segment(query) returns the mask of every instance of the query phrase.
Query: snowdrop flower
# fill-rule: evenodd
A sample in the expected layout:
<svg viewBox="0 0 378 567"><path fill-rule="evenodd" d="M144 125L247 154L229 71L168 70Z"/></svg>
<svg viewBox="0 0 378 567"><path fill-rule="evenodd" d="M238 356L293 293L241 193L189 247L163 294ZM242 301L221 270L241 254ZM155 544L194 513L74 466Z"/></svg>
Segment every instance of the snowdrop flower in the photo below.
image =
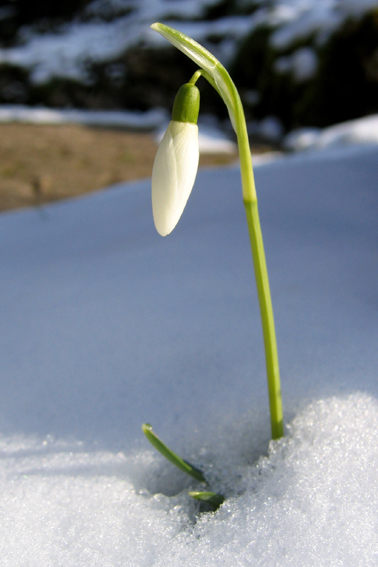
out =
<svg viewBox="0 0 378 567"><path fill-rule="evenodd" d="M238 142L243 200L245 208L255 271L264 340L272 433L272 438L277 439L283 436L283 418L278 356L273 313L263 241L259 217L247 128L242 103L235 85L226 69L211 53L193 39L177 30L161 23L155 23L150 27L159 33L199 66L188 85L184 85L179 92L189 89L194 102L196 97L194 85L199 76L205 78L218 93L226 105ZM193 110L197 105L189 103L182 94L181 101L174 105L172 120L156 157L152 180L152 195L155 223L158 230L162 235L168 234L175 226L181 215L192 188L198 164L197 113ZM199 108L199 95L197 103Z"/></svg>
<svg viewBox="0 0 378 567"><path fill-rule="evenodd" d="M199 90L193 83L187 83L180 88L176 97L173 108L172 119L159 146L155 159L152 174L152 204L155 227L161 236L165 236L173 230L181 216L185 207L193 187L197 173L199 157L198 132L197 122L199 109Z"/></svg>

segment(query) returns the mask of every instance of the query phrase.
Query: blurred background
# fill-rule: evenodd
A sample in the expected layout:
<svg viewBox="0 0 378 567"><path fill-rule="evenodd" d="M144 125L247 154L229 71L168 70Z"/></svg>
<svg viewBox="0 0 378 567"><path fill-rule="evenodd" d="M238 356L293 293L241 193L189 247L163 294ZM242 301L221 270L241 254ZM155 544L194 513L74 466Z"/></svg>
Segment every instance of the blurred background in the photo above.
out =
<svg viewBox="0 0 378 567"><path fill-rule="evenodd" d="M195 72L194 64L148 28L155 21L161 21L179 29L204 45L226 66L240 91L255 152L286 149L287 134L299 128L316 129L378 113L378 0L55 0L0 0L0 152L0 208L4 209L58 198L138 177L149 176L156 145L152 134L166 124L176 91ZM210 136L233 139L224 104L205 81L201 81L201 116ZM207 150L203 148L202 165L230 163L236 159L235 147L211 149L208 144ZM60 115L38 115L26 112L43 108L64 112ZM94 118L93 111L105 113L101 124ZM128 112L124 121L112 113L121 110ZM73 109L93 114L68 114Z"/></svg>

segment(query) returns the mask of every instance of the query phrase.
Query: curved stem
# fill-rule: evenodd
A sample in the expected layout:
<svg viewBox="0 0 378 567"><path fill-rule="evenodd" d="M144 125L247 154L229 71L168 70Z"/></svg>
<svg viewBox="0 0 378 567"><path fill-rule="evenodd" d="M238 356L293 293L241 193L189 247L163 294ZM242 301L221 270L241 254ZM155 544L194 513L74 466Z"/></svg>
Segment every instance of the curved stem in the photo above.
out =
<svg viewBox="0 0 378 567"><path fill-rule="evenodd" d="M234 127L236 132L239 151L243 197L247 220L255 274L262 325L265 353L271 421L272 439L283 437L283 415L278 357L274 319L267 268L257 201L249 142L244 113L239 94L231 78L226 70L222 67L218 70L231 95L232 112L234 120Z"/></svg>
<svg viewBox="0 0 378 567"><path fill-rule="evenodd" d="M202 69L198 69L193 75L189 81L187 82L190 84L196 85L195 84L199 78L203 75L203 73Z"/></svg>
<svg viewBox="0 0 378 567"><path fill-rule="evenodd" d="M240 161L243 193L243 198L246 214L253 260L262 324L265 352L269 399L271 419L272 439L283 437L283 415L278 357L274 319L266 261L258 209L258 205L255 187L251 155L244 114L239 95L236 92L236 110L235 119Z"/></svg>
<svg viewBox="0 0 378 567"><path fill-rule="evenodd" d="M283 436L283 415L281 393L279 367L274 320L267 269L261 229L259 218L257 199L253 200L244 200L250 240L254 264L257 289L261 314L265 353L271 421L272 438L277 439Z"/></svg>

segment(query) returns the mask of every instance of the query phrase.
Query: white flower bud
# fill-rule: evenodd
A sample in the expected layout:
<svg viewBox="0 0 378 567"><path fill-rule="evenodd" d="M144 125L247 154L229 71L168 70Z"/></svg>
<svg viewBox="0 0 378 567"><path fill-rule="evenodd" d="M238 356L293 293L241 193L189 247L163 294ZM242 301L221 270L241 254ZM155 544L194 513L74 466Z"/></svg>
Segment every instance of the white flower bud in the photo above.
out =
<svg viewBox="0 0 378 567"><path fill-rule="evenodd" d="M193 187L197 173L199 157L198 134L198 125L190 122L181 122L172 120L169 125L159 146L155 159L152 174L152 204L155 226L160 235L165 236L173 230L181 216Z"/></svg>

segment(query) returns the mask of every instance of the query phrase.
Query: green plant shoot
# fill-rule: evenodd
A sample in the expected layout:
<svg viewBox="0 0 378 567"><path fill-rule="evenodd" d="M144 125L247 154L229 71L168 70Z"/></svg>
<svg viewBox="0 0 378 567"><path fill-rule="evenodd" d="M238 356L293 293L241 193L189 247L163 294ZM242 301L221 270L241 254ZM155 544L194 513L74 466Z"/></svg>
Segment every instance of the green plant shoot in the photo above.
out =
<svg viewBox="0 0 378 567"><path fill-rule="evenodd" d="M241 171L242 191L248 226L261 316L264 343L271 422L272 439L277 439L283 436L283 417L278 356L274 320L268 276L255 187L250 149L243 107L237 90L228 72L212 54L194 40L179 31L160 23L155 23L150 27L159 33L200 67L176 99L173 117L157 153L152 176L152 195L154 218L158 232L164 236L173 230L181 215L193 186L198 166L198 133L197 120L199 104L199 95L194 84L201 75L216 89L226 105L237 138Z"/></svg>

